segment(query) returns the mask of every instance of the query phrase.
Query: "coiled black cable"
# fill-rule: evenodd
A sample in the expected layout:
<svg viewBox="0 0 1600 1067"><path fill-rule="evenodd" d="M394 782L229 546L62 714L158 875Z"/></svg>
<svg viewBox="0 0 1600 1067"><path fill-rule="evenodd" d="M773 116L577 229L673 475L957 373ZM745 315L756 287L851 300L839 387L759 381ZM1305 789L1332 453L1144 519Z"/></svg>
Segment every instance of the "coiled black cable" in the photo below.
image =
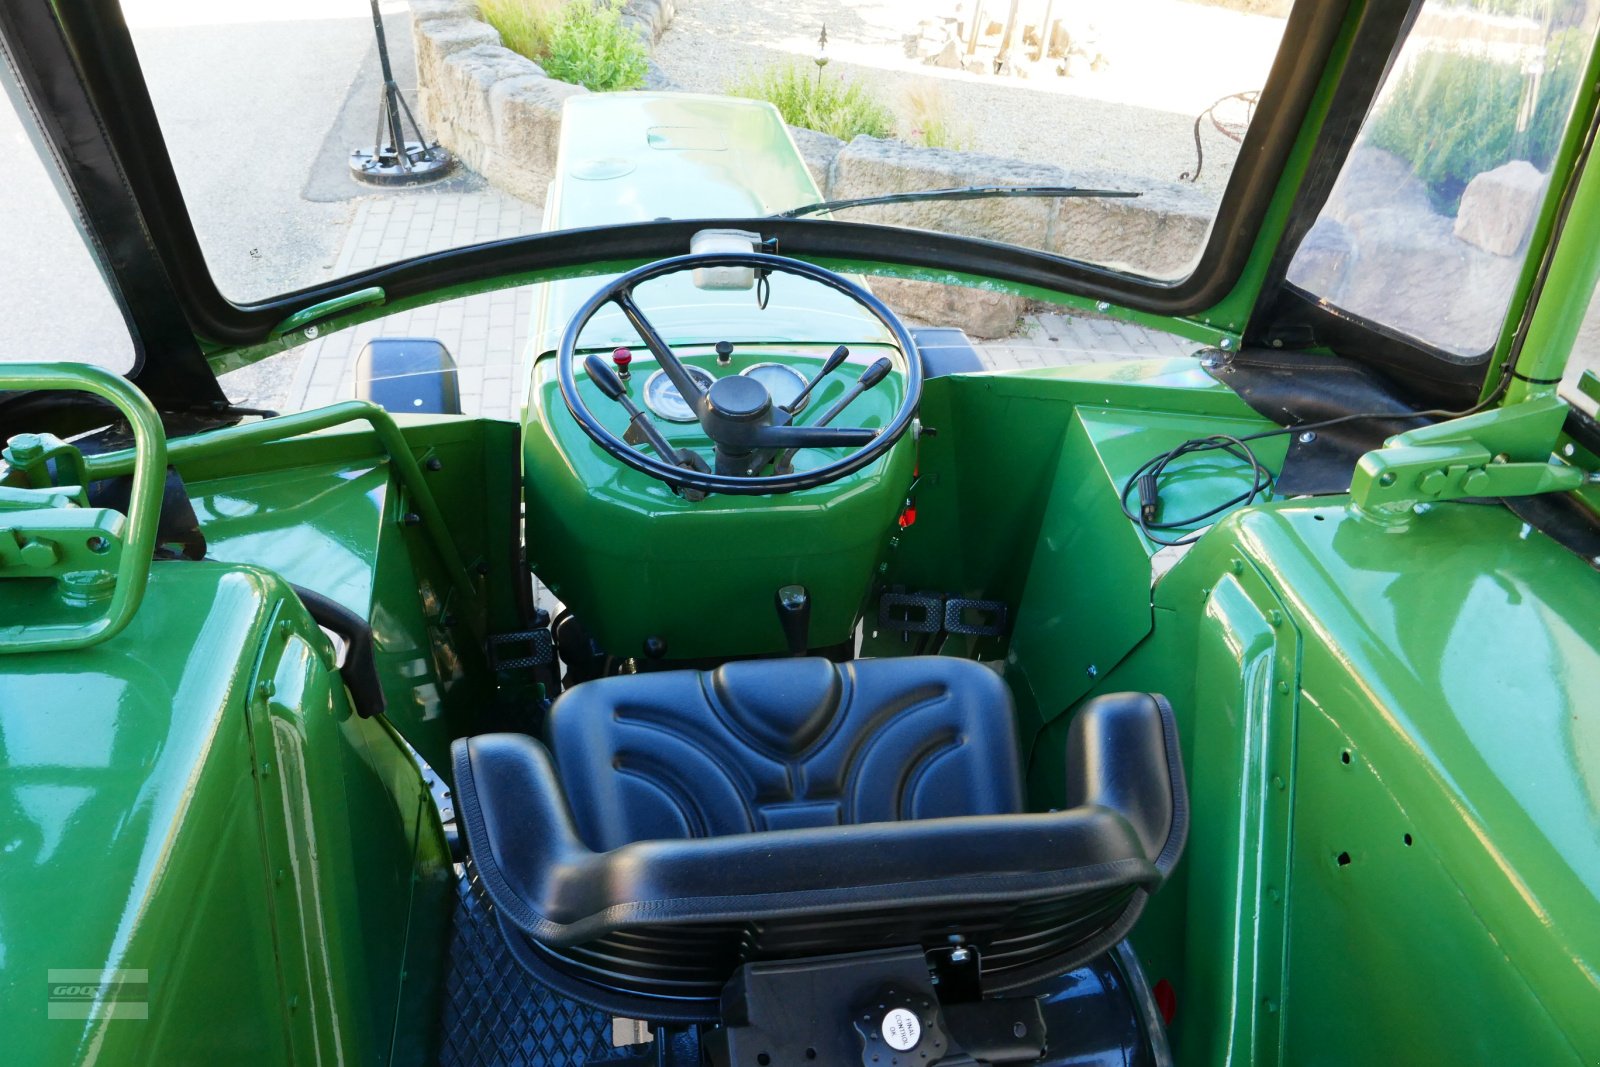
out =
<svg viewBox="0 0 1600 1067"><path fill-rule="evenodd" d="M1317 431L1354 421L1384 419L1437 418L1458 418L1478 413L1494 405L1509 388L1515 361L1510 359L1501 367L1501 377L1495 388L1479 402L1464 410L1434 409L1412 412L1357 413L1238 436L1219 434L1189 440L1144 462L1130 477L1121 490L1120 501L1122 512L1151 542L1170 548L1197 542L1210 526L1198 526L1236 507L1248 506L1273 487L1273 476L1250 447L1250 442L1291 434ZM1183 457L1210 451L1221 451L1249 465L1251 487L1201 513L1165 520L1160 513L1160 485L1171 464ZM1138 508L1131 507L1129 499L1138 491ZM1185 531L1180 537L1168 537L1162 532Z"/></svg>

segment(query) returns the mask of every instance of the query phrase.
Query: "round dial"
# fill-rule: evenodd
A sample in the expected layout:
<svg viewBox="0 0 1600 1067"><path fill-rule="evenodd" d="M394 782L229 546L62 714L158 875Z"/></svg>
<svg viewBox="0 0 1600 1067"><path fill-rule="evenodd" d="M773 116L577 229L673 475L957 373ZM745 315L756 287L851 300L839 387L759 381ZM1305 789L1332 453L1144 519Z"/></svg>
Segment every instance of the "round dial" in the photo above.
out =
<svg viewBox="0 0 1600 1067"><path fill-rule="evenodd" d="M664 370L657 370L646 380L643 397L646 405L656 416L668 421L683 423L695 422L697 416L678 389L667 376ZM687 373L704 389L709 389L716 379L709 373L694 366L686 366Z"/></svg>
<svg viewBox="0 0 1600 1067"><path fill-rule="evenodd" d="M804 390L807 380L801 373L788 365L768 362L754 365L741 372L745 376L754 378L766 387L774 406L786 407Z"/></svg>

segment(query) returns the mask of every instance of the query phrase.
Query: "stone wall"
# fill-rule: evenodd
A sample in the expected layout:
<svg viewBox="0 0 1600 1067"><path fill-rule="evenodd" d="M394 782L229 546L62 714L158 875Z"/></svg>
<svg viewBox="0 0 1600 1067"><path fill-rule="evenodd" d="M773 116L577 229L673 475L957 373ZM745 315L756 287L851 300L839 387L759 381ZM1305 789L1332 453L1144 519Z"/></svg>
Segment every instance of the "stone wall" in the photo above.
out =
<svg viewBox="0 0 1600 1067"><path fill-rule="evenodd" d="M583 87L549 78L537 63L503 46L498 31L479 19L476 0L411 0L418 81L418 106L423 127L468 166L498 187L533 203L543 203L553 177L563 104L568 97L588 92ZM629 0L622 17L651 45L660 38L675 13L674 0Z"/></svg>
<svg viewBox="0 0 1600 1067"><path fill-rule="evenodd" d="M498 32L478 18L475 0L411 0L418 72L418 107L425 130L496 186L533 203L544 202L553 178L564 100L588 90L547 77L538 64L502 46ZM1214 208L1209 198L1186 185L1139 183L1137 199L1011 198L961 202L936 202L857 210L850 219L922 228L1027 246L1161 278L1183 277L1206 241ZM999 157L914 146L862 136L847 144L815 131L791 128L796 144L826 199L853 198L910 190L998 184L1049 185L1130 188L1127 176L1065 169ZM873 288L900 313L926 322L958 324L980 339L1008 335L1031 301L999 293L884 278L873 280ZM624 15L653 44L673 16L673 0L631 0Z"/></svg>
<svg viewBox="0 0 1600 1067"><path fill-rule="evenodd" d="M975 153L925 148L863 136L846 144L807 130L796 141L827 199L870 197L898 191L992 185L1060 186L1138 191L1138 198L998 198L957 202L936 201L853 209L850 220L910 227L996 241L1062 254L1113 268L1164 279L1184 277L1206 242L1214 209L1205 195L1184 185L1154 185L1103 172L1074 170ZM958 321L973 336L987 338L1008 335L1031 304L1027 299L997 293L875 278L872 287L900 313L932 323Z"/></svg>

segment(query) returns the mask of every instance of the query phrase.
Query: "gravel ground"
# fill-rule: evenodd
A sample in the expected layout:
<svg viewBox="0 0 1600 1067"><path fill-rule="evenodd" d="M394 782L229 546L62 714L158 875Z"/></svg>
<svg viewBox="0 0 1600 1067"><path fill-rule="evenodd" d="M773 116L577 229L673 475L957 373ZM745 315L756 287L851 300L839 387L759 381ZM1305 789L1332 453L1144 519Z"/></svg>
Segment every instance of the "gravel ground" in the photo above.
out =
<svg viewBox="0 0 1600 1067"><path fill-rule="evenodd" d="M653 54L663 74L682 89L717 93L751 71L772 64L812 60L820 27L826 23L831 60L823 76L870 82L884 102L904 115L910 91L938 93L969 150L1033 161L1106 170L1156 181L1173 180L1194 167L1193 124L1197 115L1224 95L1261 88L1283 31L1283 20L1172 0L1056 0L1054 11L1077 36L1091 40L1108 61L1102 70L1067 79L1039 66L1025 78L980 75L928 66L907 54L906 36L917 32L919 20L956 13L957 0L678 0L678 14ZM1207 155L1199 187L1220 197L1238 146L1210 129L1203 132ZM1045 0L1023 0L1021 21L1038 20ZM991 0L984 7L991 19L1003 22L1008 4Z"/></svg>

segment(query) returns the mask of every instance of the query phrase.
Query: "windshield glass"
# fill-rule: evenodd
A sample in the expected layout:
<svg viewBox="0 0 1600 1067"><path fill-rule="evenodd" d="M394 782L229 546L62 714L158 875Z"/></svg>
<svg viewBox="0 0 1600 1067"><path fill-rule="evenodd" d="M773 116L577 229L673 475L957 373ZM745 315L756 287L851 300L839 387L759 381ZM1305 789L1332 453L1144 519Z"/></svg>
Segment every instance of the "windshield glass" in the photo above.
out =
<svg viewBox="0 0 1600 1067"><path fill-rule="evenodd" d="M386 45L381 54L370 0L124 0L123 7L168 150L212 276L228 298L249 303L427 252L549 230L668 218L765 216L826 200L971 186L1087 187L1137 192L1138 198L996 197L840 209L830 217L955 233L1040 249L1152 279L1184 278L1203 248L1283 34L1289 0L838 0L807 4L767 0L387 0L375 4ZM414 148L404 159L393 153L394 129ZM385 56L396 92L385 91Z"/></svg>
<svg viewBox="0 0 1600 1067"><path fill-rule="evenodd" d="M1288 273L1289 282L1342 309L1398 331L1451 357L1472 361L1486 356L1500 334L1593 39L1598 6L1585 0L1431 0L1423 5L1403 52L1391 69L1316 224L1298 250Z"/></svg>

